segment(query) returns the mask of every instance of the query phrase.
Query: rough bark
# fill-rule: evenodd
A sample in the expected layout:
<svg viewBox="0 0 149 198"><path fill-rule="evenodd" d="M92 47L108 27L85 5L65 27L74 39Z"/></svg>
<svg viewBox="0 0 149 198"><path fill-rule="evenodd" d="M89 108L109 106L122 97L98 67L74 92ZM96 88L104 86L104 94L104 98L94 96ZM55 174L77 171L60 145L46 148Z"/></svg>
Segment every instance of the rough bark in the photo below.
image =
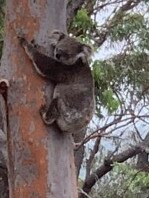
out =
<svg viewBox="0 0 149 198"><path fill-rule="evenodd" d="M43 123L39 114L39 109L41 105L45 103L45 99L49 101L52 95L53 87L50 83L45 81L37 75L24 51L19 44L17 37L17 33L23 32L28 40L35 39L36 42L44 47L49 46L47 41L49 32L56 29L66 32L66 0L41 0L37 1L21 0L8 0L7 2L5 32L4 48L0 71L2 77L8 79L10 83L10 87L8 90L8 123L9 127L7 132L8 138L8 153L9 157L8 164L10 197L13 198L37 197L64 198L76 198L77 196L75 171L72 142L70 135L64 134L57 129L56 126L46 127Z"/></svg>

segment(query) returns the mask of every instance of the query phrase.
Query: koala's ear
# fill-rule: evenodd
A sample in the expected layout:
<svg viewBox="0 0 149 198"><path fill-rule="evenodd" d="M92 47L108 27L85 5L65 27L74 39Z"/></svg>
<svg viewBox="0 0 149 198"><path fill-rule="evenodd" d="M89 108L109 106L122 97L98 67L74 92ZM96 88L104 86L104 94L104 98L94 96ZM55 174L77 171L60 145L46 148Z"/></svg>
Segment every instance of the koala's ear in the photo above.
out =
<svg viewBox="0 0 149 198"><path fill-rule="evenodd" d="M59 41L63 39L66 35L62 32L58 30L53 30L49 37L51 45L53 46L57 46L56 45L58 42Z"/></svg>
<svg viewBox="0 0 149 198"><path fill-rule="evenodd" d="M92 47L88 45L84 44L83 43L82 50L88 58L92 55L93 51Z"/></svg>
<svg viewBox="0 0 149 198"><path fill-rule="evenodd" d="M59 41L65 37L66 35L62 32L58 30L53 30L52 32L52 36L56 36L58 38L58 42Z"/></svg>

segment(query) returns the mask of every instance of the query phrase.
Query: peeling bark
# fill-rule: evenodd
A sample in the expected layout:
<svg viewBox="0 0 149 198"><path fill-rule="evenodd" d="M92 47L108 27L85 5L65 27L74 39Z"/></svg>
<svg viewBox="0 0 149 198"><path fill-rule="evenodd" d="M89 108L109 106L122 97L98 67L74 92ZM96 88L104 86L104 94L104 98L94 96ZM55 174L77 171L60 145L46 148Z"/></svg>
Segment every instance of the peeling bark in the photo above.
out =
<svg viewBox="0 0 149 198"><path fill-rule="evenodd" d="M10 197L13 198L39 197L44 198L48 197L53 198L77 198L76 181L74 161L72 141L71 140L71 135L64 134L57 129L56 126L46 127L42 121L39 112L40 106L45 103L45 100L50 101L53 89L51 84L38 76L34 70L32 65L24 51L19 44L17 37L18 33L22 32L29 41L33 39L40 45L47 49L48 45L48 34L54 29L58 29L66 33L66 0L41 0L37 1L17 0L6 1L7 6L6 13L5 36L4 47L0 71L2 77L8 79L10 84L10 87L8 91L8 123L9 127L7 132L8 142L8 164Z"/></svg>

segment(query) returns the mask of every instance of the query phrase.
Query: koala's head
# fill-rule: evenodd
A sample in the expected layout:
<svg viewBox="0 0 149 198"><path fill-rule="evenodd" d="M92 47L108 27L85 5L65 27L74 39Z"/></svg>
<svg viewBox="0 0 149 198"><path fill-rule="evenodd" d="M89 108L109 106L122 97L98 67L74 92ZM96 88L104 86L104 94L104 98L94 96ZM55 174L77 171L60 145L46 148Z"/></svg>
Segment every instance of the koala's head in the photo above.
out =
<svg viewBox="0 0 149 198"><path fill-rule="evenodd" d="M83 63L86 63L90 57L92 53L92 48L89 46L85 44L83 44L79 42L74 38L72 38L61 32L57 30L56 30L54 31L53 31L50 37L52 44L54 48L54 58L61 62L65 64L70 65L74 64L77 60L81 58Z"/></svg>

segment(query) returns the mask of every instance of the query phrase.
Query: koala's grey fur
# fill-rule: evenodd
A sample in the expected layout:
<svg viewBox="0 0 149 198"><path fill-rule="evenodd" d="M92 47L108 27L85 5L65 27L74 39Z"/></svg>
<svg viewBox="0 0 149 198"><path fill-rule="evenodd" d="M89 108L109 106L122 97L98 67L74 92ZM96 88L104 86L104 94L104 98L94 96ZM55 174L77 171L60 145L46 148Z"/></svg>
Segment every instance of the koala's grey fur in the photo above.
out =
<svg viewBox="0 0 149 198"><path fill-rule="evenodd" d="M25 38L20 38L21 43L29 57L32 61L37 71L40 75L49 79L55 83L56 85L54 90L53 99L47 111L42 110L42 117L45 123L50 125L55 121L61 130L65 132L76 133L80 131L87 126L92 117L94 110L94 90L93 79L90 68L88 64L88 59L91 54L91 48L87 45L81 43L74 39L59 31L55 31L50 35L51 43L54 49L53 55L54 57L47 56L38 51L33 45L27 42Z"/></svg>

